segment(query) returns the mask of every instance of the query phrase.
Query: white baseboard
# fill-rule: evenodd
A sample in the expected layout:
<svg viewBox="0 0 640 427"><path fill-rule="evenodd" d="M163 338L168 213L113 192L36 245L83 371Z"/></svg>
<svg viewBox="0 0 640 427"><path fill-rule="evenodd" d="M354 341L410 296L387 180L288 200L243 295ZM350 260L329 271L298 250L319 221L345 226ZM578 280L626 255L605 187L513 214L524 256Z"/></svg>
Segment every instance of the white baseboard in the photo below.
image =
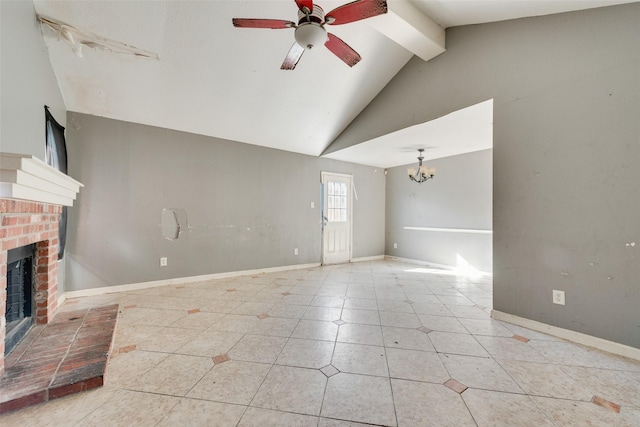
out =
<svg viewBox="0 0 640 427"><path fill-rule="evenodd" d="M503 321L561 338L580 344L588 346L611 353L640 361L640 349L577 332L550 325L533 320L524 318L492 309L491 317L495 319Z"/></svg>
<svg viewBox="0 0 640 427"><path fill-rule="evenodd" d="M441 264L420 260L411 259L393 256L385 255L385 259L389 260L425 266L444 269L449 270L455 270L455 267L453 266Z"/></svg>
<svg viewBox="0 0 640 427"><path fill-rule="evenodd" d="M354 263L359 262L361 262L374 261L386 259L384 255L375 255L377 256L362 257L350 259L352 260L350 262Z"/></svg>
<svg viewBox="0 0 640 427"><path fill-rule="evenodd" d="M57 307L59 307L63 304L66 299L66 294L67 293L63 292L58 296L57 305Z"/></svg>
<svg viewBox="0 0 640 427"><path fill-rule="evenodd" d="M169 279L145 282L111 286L65 292L63 298L74 298L101 295L105 294L130 291L170 285L175 285L212 280L238 277L242 276L276 272L296 270L316 267L320 266L320 263L311 263L309 264L300 264L296 265L249 270L219 273L187 277Z"/></svg>
<svg viewBox="0 0 640 427"><path fill-rule="evenodd" d="M409 259L400 257L385 255L384 258L388 260L402 262L418 265L426 266L430 267L454 271L460 271L460 267L442 264L440 264L421 260ZM490 276L493 274L490 272L481 271L478 270L473 273L483 276Z"/></svg>

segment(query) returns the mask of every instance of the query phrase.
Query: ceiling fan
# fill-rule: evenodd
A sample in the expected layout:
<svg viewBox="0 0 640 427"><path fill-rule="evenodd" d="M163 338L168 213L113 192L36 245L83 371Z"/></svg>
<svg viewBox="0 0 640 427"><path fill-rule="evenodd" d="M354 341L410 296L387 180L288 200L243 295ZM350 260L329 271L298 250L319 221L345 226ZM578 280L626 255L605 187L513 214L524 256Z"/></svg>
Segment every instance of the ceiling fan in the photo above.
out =
<svg viewBox="0 0 640 427"><path fill-rule="evenodd" d="M312 49L315 45L323 44L333 53L344 62L351 67L358 63L361 59L360 55L341 39L333 34L327 32L325 25L339 25L361 20L382 14L387 13L387 5L386 0L357 0L335 8L326 15L321 7L314 4L312 0L295 0L298 10L298 23L286 20L270 19L232 18L233 26L242 28L295 29L295 41L289 51L281 67L284 70L293 70L306 49Z"/></svg>

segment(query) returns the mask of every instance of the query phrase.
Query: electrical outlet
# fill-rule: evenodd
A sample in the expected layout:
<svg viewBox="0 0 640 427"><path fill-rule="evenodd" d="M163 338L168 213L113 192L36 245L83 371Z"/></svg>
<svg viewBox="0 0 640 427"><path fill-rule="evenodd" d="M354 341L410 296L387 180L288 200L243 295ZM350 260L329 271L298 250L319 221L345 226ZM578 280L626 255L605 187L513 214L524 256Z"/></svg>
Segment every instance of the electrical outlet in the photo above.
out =
<svg viewBox="0 0 640 427"><path fill-rule="evenodd" d="M397 249L397 243L394 243L393 245L394 249Z"/></svg>
<svg viewBox="0 0 640 427"><path fill-rule="evenodd" d="M161 257L160 260L160 266L167 266L167 257Z"/></svg>
<svg viewBox="0 0 640 427"><path fill-rule="evenodd" d="M553 303L556 304L561 305L565 305L565 292L563 291L558 290L554 290L552 291Z"/></svg>
<svg viewBox="0 0 640 427"><path fill-rule="evenodd" d="M294 255L298 255L299 251L298 252L298 248L294 248Z"/></svg>
<svg viewBox="0 0 640 427"><path fill-rule="evenodd" d="M314 202L310 202L310 207L313 209L315 207L315 203Z"/></svg>

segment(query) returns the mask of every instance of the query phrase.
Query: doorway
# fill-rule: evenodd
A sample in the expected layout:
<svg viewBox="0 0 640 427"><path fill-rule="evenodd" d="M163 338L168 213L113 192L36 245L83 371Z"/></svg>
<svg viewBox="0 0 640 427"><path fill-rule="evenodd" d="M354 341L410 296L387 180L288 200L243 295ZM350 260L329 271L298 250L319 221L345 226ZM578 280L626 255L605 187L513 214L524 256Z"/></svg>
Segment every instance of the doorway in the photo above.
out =
<svg viewBox="0 0 640 427"><path fill-rule="evenodd" d="M323 200L322 213L323 217L322 238L322 261L322 265L350 262L352 255L352 175L322 172L321 177L323 193Z"/></svg>

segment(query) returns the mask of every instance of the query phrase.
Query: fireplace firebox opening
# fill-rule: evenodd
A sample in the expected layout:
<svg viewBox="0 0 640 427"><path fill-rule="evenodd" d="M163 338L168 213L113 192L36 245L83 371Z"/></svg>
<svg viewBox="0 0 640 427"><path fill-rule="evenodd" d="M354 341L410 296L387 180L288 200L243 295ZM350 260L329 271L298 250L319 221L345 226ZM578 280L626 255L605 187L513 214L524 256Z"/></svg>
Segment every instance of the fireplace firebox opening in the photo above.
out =
<svg viewBox="0 0 640 427"><path fill-rule="evenodd" d="M34 298L34 259L36 248L36 244L32 244L7 251L7 273L6 277L7 291L7 297L5 309L6 328L5 345L5 355L9 354L12 350L28 332L34 323L33 309L35 305Z"/></svg>

